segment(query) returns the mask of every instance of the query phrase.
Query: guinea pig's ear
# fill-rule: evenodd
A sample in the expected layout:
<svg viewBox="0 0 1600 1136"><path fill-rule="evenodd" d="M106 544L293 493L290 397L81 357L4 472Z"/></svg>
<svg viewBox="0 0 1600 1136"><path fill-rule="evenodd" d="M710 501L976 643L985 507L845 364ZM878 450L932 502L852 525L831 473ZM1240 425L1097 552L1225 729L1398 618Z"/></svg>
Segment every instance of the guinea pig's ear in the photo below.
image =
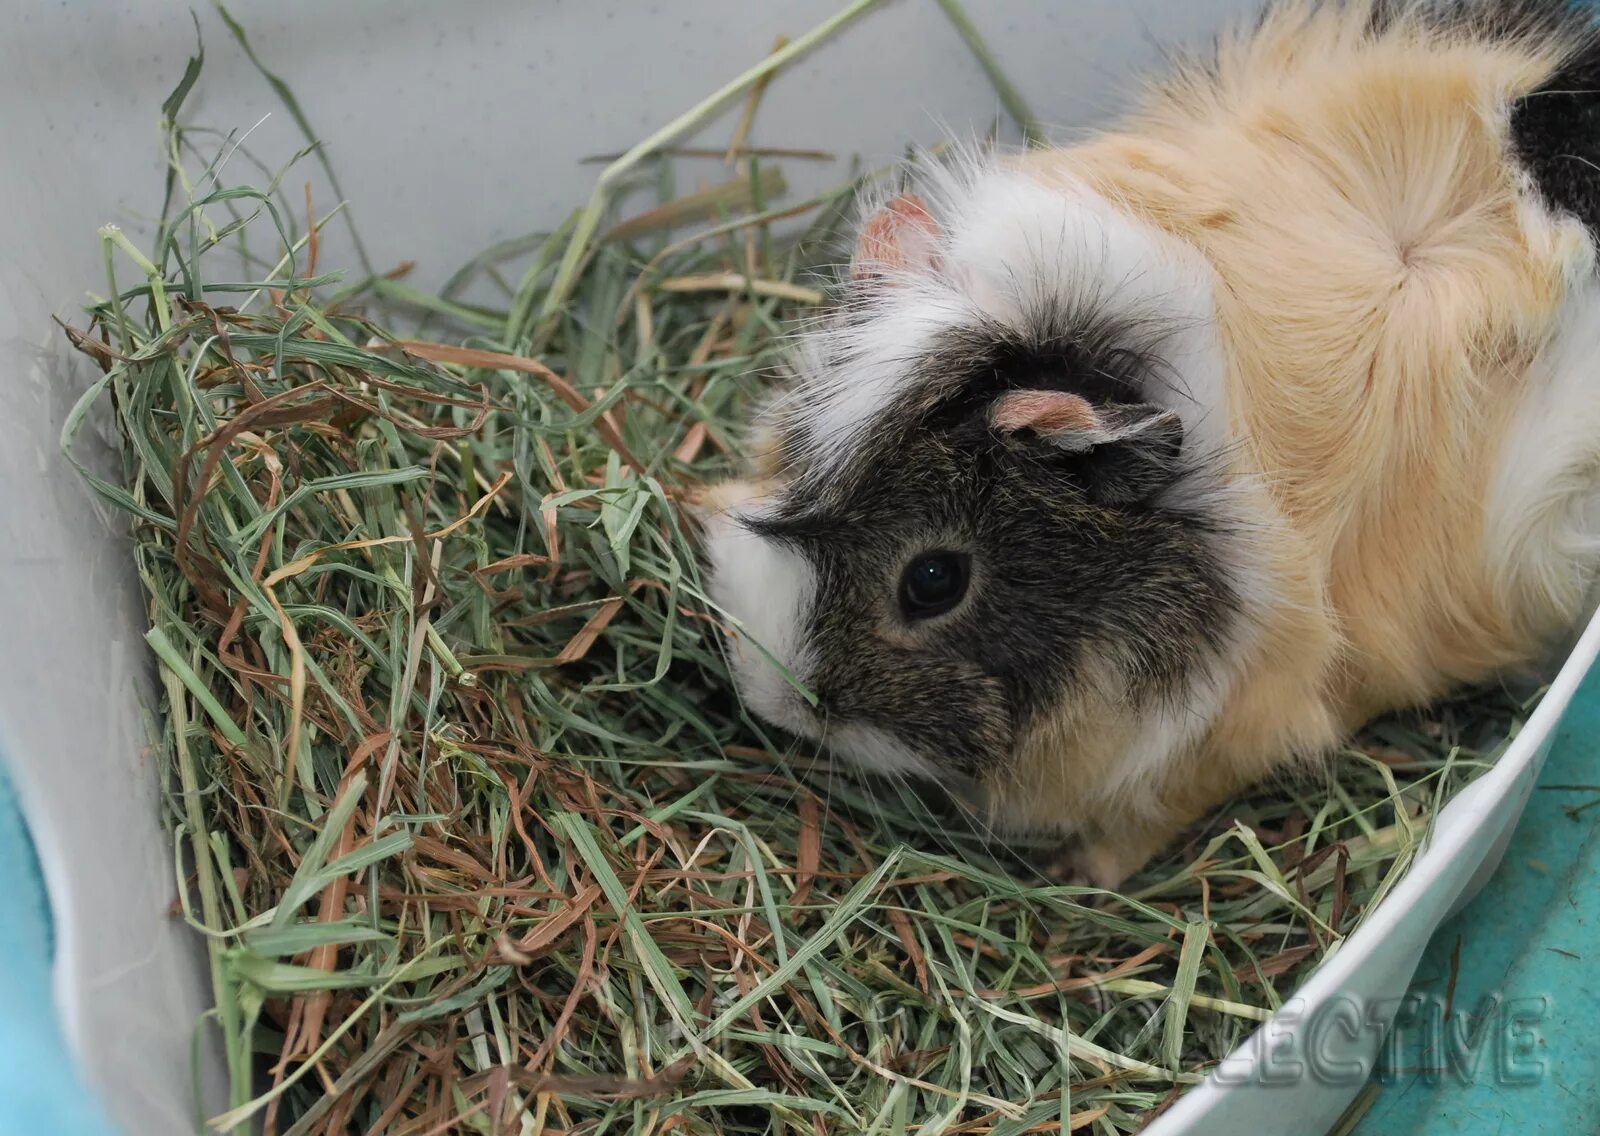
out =
<svg viewBox="0 0 1600 1136"><path fill-rule="evenodd" d="M939 244L942 231L922 199L912 194L902 194L892 199L869 216L860 229L851 262L851 279L858 282L891 279L898 275L934 272L940 267Z"/></svg>
<svg viewBox="0 0 1600 1136"><path fill-rule="evenodd" d="M1018 390L998 397L989 411L989 424L1002 436L1028 434L1064 453L1089 458L1080 466L1091 495L1105 504L1127 504L1142 501L1172 482L1179 474L1183 427L1176 413L1149 403L1106 403L1097 405L1071 392L1048 390Z"/></svg>

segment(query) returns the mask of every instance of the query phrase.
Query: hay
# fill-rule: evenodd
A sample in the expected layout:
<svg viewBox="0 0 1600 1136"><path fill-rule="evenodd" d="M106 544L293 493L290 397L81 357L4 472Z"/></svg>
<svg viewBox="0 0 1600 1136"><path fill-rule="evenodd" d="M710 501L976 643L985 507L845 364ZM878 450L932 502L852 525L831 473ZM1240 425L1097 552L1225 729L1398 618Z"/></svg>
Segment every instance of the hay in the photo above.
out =
<svg viewBox="0 0 1600 1136"><path fill-rule="evenodd" d="M816 295L804 269L827 249L841 194L778 209L781 177L758 156L713 191L678 196L655 153L778 65L770 61L608 167L594 198L560 229L490 249L434 297L380 275L344 287L324 268L308 194L303 222L280 188L228 185L220 158L237 143L174 124L192 73L168 105L169 199L147 256L116 229L103 230L109 291L73 339L105 371L65 425L67 448L97 406L113 414L126 466L120 485L83 473L100 497L128 514L165 698L159 737L178 861L181 916L205 935L231 1098L217 1128L291 1133L600 1132L1131 1132L1266 1018L1403 873L1442 798L1482 767L1523 709L1496 692L1377 728L1319 777L1238 800L1115 897L1055 885L986 841L950 804L834 774L823 757L756 729L732 699L679 501L696 483L725 471L745 400L774 365L785 320ZM618 221L615 196L642 177L663 187L656 213ZM770 221L807 212L817 219L799 240L773 232ZM711 228L672 242L662 227L693 218Z"/></svg>

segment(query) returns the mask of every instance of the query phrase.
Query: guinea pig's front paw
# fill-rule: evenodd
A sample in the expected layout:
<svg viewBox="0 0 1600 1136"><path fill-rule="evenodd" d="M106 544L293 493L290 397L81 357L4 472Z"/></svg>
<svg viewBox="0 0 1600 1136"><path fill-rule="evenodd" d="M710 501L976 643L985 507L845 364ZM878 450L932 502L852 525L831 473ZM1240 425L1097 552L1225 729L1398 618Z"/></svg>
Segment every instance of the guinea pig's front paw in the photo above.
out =
<svg viewBox="0 0 1600 1136"><path fill-rule="evenodd" d="M1063 851L1049 867L1048 874L1054 879L1066 885L1114 891L1140 864L1129 864L1127 854L1107 841L1075 845Z"/></svg>
<svg viewBox="0 0 1600 1136"><path fill-rule="evenodd" d="M1101 835L1081 837L1062 852L1051 866L1050 875L1066 884L1115 891L1132 875L1146 864L1167 842L1173 834L1169 831L1130 825L1127 832L1116 837Z"/></svg>

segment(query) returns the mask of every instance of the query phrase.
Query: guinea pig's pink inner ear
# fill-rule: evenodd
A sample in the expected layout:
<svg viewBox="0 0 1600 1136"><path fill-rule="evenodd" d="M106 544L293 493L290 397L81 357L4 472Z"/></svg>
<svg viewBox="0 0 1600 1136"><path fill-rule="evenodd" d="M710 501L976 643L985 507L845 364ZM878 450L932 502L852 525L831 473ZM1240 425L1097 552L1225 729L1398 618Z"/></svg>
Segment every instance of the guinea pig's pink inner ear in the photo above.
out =
<svg viewBox="0 0 1600 1136"><path fill-rule="evenodd" d="M1068 451L1081 452L1103 445L1132 440L1176 423L1176 416L1169 411L1147 404L1114 404L1098 408L1079 396L1068 392L1045 390L1021 390L1008 393L995 400L989 415L991 426L1001 433L1031 432Z"/></svg>
<svg viewBox="0 0 1600 1136"><path fill-rule="evenodd" d="M942 231L922 199L912 194L902 194L892 199L873 213L864 223L858 236L851 263L851 276L854 281L892 280L898 275L936 272L940 266L939 247Z"/></svg>

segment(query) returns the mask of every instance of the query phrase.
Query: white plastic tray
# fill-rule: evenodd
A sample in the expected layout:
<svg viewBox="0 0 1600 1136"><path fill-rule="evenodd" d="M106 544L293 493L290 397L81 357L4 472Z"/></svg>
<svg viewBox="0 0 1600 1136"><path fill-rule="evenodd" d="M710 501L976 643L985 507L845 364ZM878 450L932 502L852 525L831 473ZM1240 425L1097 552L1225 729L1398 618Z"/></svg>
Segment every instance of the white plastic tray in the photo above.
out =
<svg viewBox="0 0 1600 1136"><path fill-rule="evenodd" d="M48 321L77 315L79 297L103 279L95 228L113 220L135 232L160 189L157 108L181 72L192 41L189 0L77 0L61 5L0 0L0 368L8 393L0 427L0 619L0 752L9 757L40 846L59 925L58 993L69 1038L128 1136L166 1136L192 1128L190 1041L208 992L196 942L167 913L175 892L168 842L159 829L142 699L149 686L140 610L120 542L55 453L60 420L88 374ZM438 284L463 257L500 238L555 223L587 192L595 170L578 159L626 147L765 53L779 33L795 36L839 10L844 0L792 0L784 5L685 0L654 5L638 0L467 0L450 6L418 0L234 0L261 57L296 90L325 140L377 265L416 259L415 284ZM830 164L785 163L793 200L838 182L850 157L891 161L909 142L986 129L999 110L988 84L932 0L889 2L773 83L753 140L772 146L831 148L845 160ZM1404 990L1430 932L1497 860L1567 700L1600 644L1592 627L1545 702L1499 767L1452 804L1411 874L1301 993L1308 1013L1343 997L1371 1006ZM1129 89L1129 71L1154 63L1157 43L1194 41L1258 0L1085 0L1047 5L1028 0L969 0L968 7L1012 77L1048 124L1089 125L1115 113ZM1151 1136L1218 1131L1307 1136L1331 1124L1360 1083L1303 1076L1287 1087L1262 1087L1259 1074L1282 1071L1249 1046L1229 1064L1240 1084L1199 1087L1149 1129ZM218 126L252 126L249 146L274 165L301 144L294 128L209 8L201 6L208 66L190 116ZM728 177L720 162L682 168L682 184ZM1370 1062L1378 1037L1369 1029L1350 1048ZM319 206L335 195L307 163ZM325 250L325 263L351 261L336 239ZM726 139L726 116L705 137Z"/></svg>

